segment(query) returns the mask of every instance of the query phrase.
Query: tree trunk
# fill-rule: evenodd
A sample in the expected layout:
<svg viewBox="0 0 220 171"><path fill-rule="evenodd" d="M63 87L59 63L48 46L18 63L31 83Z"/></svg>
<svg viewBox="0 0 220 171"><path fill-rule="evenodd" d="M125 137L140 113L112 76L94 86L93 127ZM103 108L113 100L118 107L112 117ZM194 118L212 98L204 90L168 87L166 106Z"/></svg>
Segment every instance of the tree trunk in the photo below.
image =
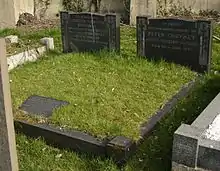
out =
<svg viewBox="0 0 220 171"><path fill-rule="evenodd" d="M130 9L130 25L136 25L136 17L139 16L150 16L154 18L156 17L156 4L157 0L131 0Z"/></svg>

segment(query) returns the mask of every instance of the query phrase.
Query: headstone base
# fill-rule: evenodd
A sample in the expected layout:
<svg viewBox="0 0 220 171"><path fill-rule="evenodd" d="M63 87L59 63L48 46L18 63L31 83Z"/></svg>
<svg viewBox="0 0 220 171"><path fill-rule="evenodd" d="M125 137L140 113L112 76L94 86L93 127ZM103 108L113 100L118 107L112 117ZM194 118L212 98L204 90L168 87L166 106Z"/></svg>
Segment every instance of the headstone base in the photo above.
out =
<svg viewBox="0 0 220 171"><path fill-rule="evenodd" d="M172 171L207 171L209 170L205 170L200 168L194 168L188 167L184 165L176 163L177 162L172 162Z"/></svg>

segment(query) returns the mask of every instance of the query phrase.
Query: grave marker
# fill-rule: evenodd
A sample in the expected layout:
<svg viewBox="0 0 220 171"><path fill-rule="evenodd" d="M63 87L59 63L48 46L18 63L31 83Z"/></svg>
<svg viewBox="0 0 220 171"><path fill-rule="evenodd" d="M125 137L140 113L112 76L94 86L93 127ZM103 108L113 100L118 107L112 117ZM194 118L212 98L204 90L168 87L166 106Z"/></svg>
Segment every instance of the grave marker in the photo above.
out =
<svg viewBox="0 0 220 171"><path fill-rule="evenodd" d="M152 18L137 16L137 54L140 56L144 56L150 59L154 59L156 60L161 59L161 57L167 61L173 62L190 67L191 69L201 73L210 71L211 52L212 48L211 44L212 40L212 22L207 20L198 20L192 21L177 19L168 18L160 19L150 19Z"/></svg>
<svg viewBox="0 0 220 171"><path fill-rule="evenodd" d="M61 29L63 49L63 53L70 52L79 52L94 51L98 51L102 49L114 50L115 51L120 51L120 20L118 15L112 14L103 15L99 14L89 13L77 13L61 12Z"/></svg>
<svg viewBox="0 0 220 171"><path fill-rule="evenodd" d="M9 81L8 68L6 56L6 50L5 41L4 39L0 39L0 171L18 171L18 167L16 149L14 127L12 109L11 101L11 97Z"/></svg>
<svg viewBox="0 0 220 171"><path fill-rule="evenodd" d="M33 115L40 115L45 117L49 117L52 116L53 111L57 108L59 108L69 104L69 102L59 100L49 97L40 96L36 95L31 95L33 96L27 97L29 98L25 100L19 108L28 114Z"/></svg>

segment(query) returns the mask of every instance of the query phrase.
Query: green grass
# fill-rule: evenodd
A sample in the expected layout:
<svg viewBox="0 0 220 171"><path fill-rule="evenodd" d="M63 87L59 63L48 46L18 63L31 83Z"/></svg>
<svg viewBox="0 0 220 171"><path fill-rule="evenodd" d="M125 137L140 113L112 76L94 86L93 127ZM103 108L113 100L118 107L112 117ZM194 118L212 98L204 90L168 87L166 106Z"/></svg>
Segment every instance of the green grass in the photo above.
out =
<svg viewBox="0 0 220 171"><path fill-rule="evenodd" d="M139 139L139 129L140 125L154 114L170 98L179 91L180 88L195 77L195 73L184 67L164 62L154 62L136 58L136 44L126 40L131 39L135 39L134 30L122 30L122 32L122 49L121 56L113 53L102 52L95 54L86 53L82 54L62 54L54 56L50 54L38 62L26 65L12 71L11 76L12 82L11 87L12 91L13 105L15 109L30 95L35 94L52 97L58 99L70 102L69 106L55 110L53 115L49 122L63 127L73 128L81 130L92 134L98 137L103 138L107 136L113 136L120 135L129 137L135 140Z"/></svg>
<svg viewBox="0 0 220 171"><path fill-rule="evenodd" d="M17 148L19 152L18 154L19 156L20 166L20 170L27 171L71 171L94 170L98 170L102 171L113 170L117 170L117 168L113 163L111 160L102 161L101 159L97 158L92 159L84 155L82 160L82 156L66 151L61 150L47 146L44 142L38 139L34 140L28 138L23 135L19 134L18 136L17 134Z"/></svg>
<svg viewBox="0 0 220 171"><path fill-rule="evenodd" d="M189 97L179 102L173 111L157 125L153 133L141 146L137 152L128 162L122 170L129 171L137 170L138 171L168 171L171 169L172 139L174 131L179 127L181 123L191 124L193 121L219 92L220 88L220 75L212 75L210 76L206 76L204 80L200 82L196 88L192 92ZM111 160L101 160L100 158L92 157L92 158L63 150L59 150L46 145L42 140L38 139L34 140L26 137L20 134L17 134L17 142L20 170L25 171L72 171L92 171L96 170L105 171L105 170L112 171L118 170ZM218 70L219 66L219 54L220 44L214 41L213 52L213 63L212 70Z"/></svg>
<svg viewBox="0 0 220 171"><path fill-rule="evenodd" d="M193 121L219 92L220 86L220 75L207 77L199 83L197 87L192 92L190 96L179 102L175 109L157 125L151 136L146 140L144 142L133 157L128 162L122 170L128 171L132 171L136 170L141 171L169 171L171 167L172 138L175 130L179 127L181 123L191 124ZM19 160L20 171L92 171L96 170L103 171L114 171L119 170L111 160L105 160L95 157L91 157L75 153L57 149L46 145L42 139L31 139L21 134L17 134L17 145Z"/></svg>

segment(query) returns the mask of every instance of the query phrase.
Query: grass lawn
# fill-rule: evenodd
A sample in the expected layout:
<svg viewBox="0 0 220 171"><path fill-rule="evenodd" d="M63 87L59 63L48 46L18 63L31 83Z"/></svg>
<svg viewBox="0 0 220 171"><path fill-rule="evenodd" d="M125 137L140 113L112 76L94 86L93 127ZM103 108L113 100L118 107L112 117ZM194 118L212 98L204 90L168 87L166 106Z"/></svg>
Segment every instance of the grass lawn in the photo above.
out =
<svg viewBox="0 0 220 171"><path fill-rule="evenodd" d="M220 75L212 75L205 77L193 91L189 97L181 101L171 113L168 117L164 118L157 126L153 133L144 143L134 156L133 156L122 170L131 171L135 170L142 171L142 170L149 171L166 171L170 170L172 145L172 139L174 131L179 127L181 123L186 123L190 124L219 92L220 88ZM46 145L43 140L38 139L34 140L26 137L20 134L17 134L17 145L19 158L20 170L25 171L91 171L97 170L104 171L104 170L113 171L118 170L111 160L102 160L98 158L92 158L63 150L56 149ZM220 65L219 60L220 44L215 42L213 48L213 70L219 70ZM21 72L21 69L19 69L11 73L11 77L15 76L17 72ZM123 55L128 54L127 59L129 56L129 48L123 51ZM30 74L29 72L27 76L23 75L24 79L27 83ZM31 67L34 64L31 64L21 68L23 69ZM13 83L17 80L13 80L12 86L17 86ZM22 90L22 87L18 86L23 92L25 88ZM14 105L20 103L14 101ZM43 63L46 61L39 61L39 63ZM57 56L52 60L56 61ZM31 79L28 84L32 84ZM57 36L56 40L60 40ZM22 97L22 92L19 93ZM58 41L55 42L59 45ZM51 31L49 34L53 34ZM48 73L48 70L44 71ZM38 61L36 66L37 68Z"/></svg>
<svg viewBox="0 0 220 171"><path fill-rule="evenodd" d="M169 171L171 166L172 139L174 131L179 127L181 123L186 123L190 124L219 92L220 86L220 75L208 77L197 86L189 97L180 102L169 116L169 117L163 119L157 126L153 133L141 146L137 152L128 162L122 170L127 171ZM101 171L120 171L111 160L102 160L99 158L82 155L64 150L60 150L46 145L42 139L31 139L17 133L17 144L20 168L21 171L92 171L96 170Z"/></svg>
<svg viewBox="0 0 220 171"><path fill-rule="evenodd" d="M58 99L70 102L69 106L61 108L55 111L49 122L63 127L74 128L90 133L101 138L108 136L122 135L135 139L139 139L139 130L140 124L150 117L170 98L185 84L194 78L196 74L187 68L173 64L169 64L165 62L154 62L143 59L136 58L135 29L122 28L122 51L120 55L112 53L102 52L95 54L88 53L80 54L55 54L49 54L36 63L25 65L16 69L11 72L11 78L12 82L11 87L12 91L13 105L15 109L29 96L34 94L52 97ZM60 34L58 30L55 33L58 37Z"/></svg>

